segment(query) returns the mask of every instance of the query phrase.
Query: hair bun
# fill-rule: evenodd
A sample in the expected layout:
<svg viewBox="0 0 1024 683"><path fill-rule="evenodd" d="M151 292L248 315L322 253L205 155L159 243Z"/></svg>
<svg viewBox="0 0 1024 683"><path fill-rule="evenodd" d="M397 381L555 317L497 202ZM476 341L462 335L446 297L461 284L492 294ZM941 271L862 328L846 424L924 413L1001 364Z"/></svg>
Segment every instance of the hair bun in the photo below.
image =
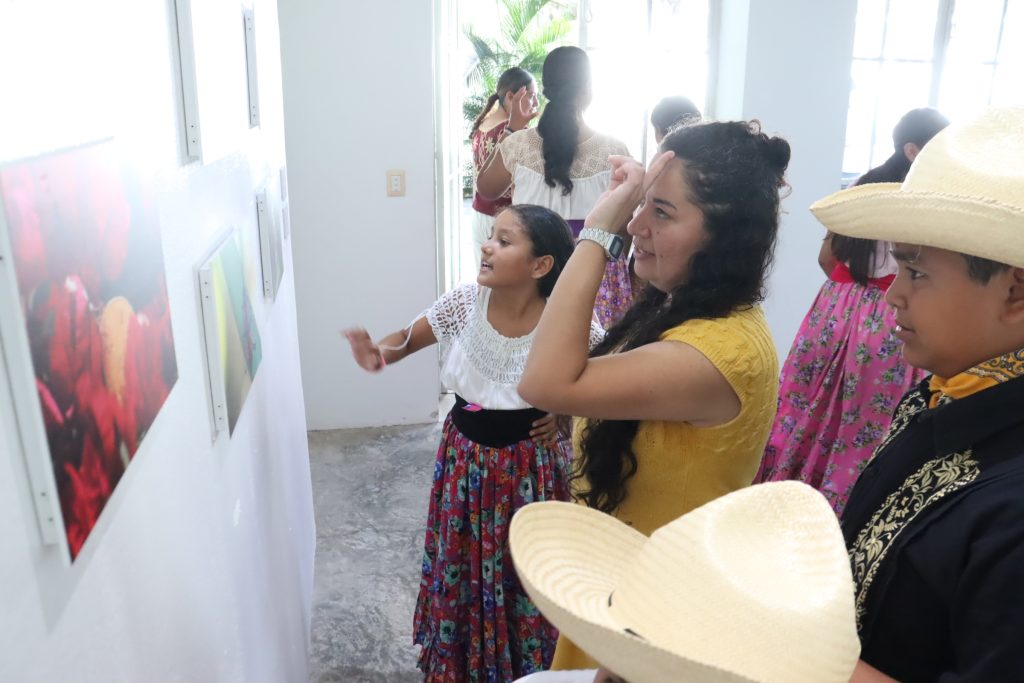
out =
<svg viewBox="0 0 1024 683"><path fill-rule="evenodd" d="M788 142L784 139L780 137L769 137L766 142L765 155L768 160L778 171L780 175L784 174L787 169L791 156L791 148Z"/></svg>

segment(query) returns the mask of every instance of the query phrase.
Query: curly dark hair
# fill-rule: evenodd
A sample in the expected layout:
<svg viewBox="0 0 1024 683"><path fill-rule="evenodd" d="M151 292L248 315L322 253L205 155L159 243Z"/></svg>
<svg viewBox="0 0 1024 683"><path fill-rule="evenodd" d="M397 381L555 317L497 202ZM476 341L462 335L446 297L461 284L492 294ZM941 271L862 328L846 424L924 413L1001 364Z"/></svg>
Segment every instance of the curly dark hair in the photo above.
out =
<svg viewBox="0 0 1024 683"><path fill-rule="evenodd" d="M779 224L780 188L785 187L784 175L790 159L790 146L784 139L763 134L758 121L698 123L675 130L662 141L661 150L675 152L691 195L687 198L701 209L707 238L701 249L691 257L686 281L667 293L649 285L634 305L591 354L598 357L615 351L625 351L658 341L663 333L689 320L721 318L738 309L755 305L765 298L765 282L772 259ZM584 430L574 479L585 482L582 500L591 507L607 512L615 510L627 496L627 484L638 468L633 442L640 422L636 420L592 420ZM678 165L672 165L664 172L672 172Z"/></svg>
<svg viewBox="0 0 1024 683"><path fill-rule="evenodd" d="M590 85L590 64L586 52L577 47L565 46L552 50L545 59L542 72L543 94L548 100L537 126L538 133L542 139L545 182L548 187L562 186L563 195L568 195L574 187L569 172L578 148L579 126L579 116L582 109L587 103L585 96Z"/></svg>

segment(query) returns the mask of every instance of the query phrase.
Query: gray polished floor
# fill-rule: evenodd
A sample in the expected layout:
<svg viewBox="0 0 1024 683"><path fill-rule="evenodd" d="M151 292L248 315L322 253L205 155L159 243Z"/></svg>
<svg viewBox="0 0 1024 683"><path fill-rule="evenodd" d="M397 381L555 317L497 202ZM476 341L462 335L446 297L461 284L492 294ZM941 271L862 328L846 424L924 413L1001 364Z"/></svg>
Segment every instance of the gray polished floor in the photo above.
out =
<svg viewBox="0 0 1024 683"><path fill-rule="evenodd" d="M436 449L440 436L440 424L309 433L309 441L317 534L310 676L313 683L415 683L422 680L416 668L416 647L412 645L412 616L418 585L424 523Z"/></svg>

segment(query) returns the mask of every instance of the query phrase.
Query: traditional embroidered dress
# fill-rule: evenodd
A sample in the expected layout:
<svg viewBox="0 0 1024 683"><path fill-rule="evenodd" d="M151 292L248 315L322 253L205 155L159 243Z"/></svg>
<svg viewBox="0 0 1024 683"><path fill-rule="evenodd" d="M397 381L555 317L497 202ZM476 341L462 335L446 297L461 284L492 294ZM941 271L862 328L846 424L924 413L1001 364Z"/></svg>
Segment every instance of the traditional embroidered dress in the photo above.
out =
<svg viewBox="0 0 1024 683"><path fill-rule="evenodd" d="M854 281L847 266L840 263L822 288L801 327L785 363L780 380L779 408L755 483L792 479L802 481L821 491L840 515L853 485L888 427L894 407L905 393L922 379L925 373L908 366L903 357L901 345L894 335L895 320L883 297L896 271L896 263L888 253L888 243L881 242L876 263L880 264L866 286Z"/></svg>
<svg viewBox="0 0 1024 683"><path fill-rule="evenodd" d="M905 683L940 681L944 683L1024 680L1024 530L1024 354L1023 350L991 360L950 379L934 377L917 385L901 401L885 438L854 488L841 521L854 573L857 626L862 644L862 659L891 677Z"/></svg>
<svg viewBox="0 0 1024 683"><path fill-rule="evenodd" d="M498 145L505 166L513 176L513 204L535 204L551 209L569 222L575 237L579 234L587 215L610 184L611 168L608 159L609 155L629 155L625 144L613 138L597 133L580 143L569 172L574 187L570 193L564 195L562 186L549 187L545 182L544 173L543 140L535 128L514 132ZM619 321L632 304L634 296L634 286L630 276L628 254L623 253L618 260L608 262L596 300L594 311L603 327L607 329Z"/></svg>
<svg viewBox="0 0 1024 683"><path fill-rule="evenodd" d="M513 338L503 337L486 321L490 289L469 283L442 296L425 315L443 350L442 381L457 393L456 404L445 420L441 444L437 453L426 529L420 589L414 620L414 642L422 646L419 664L428 683L507 683L523 675L549 668L558 634L534 606L519 583L507 549L508 526L515 511L533 501L569 499L568 479L570 464L560 445L546 447L528 437L532 422L545 414L523 402L516 391L534 335ZM604 333L594 325L590 345L595 345Z"/></svg>

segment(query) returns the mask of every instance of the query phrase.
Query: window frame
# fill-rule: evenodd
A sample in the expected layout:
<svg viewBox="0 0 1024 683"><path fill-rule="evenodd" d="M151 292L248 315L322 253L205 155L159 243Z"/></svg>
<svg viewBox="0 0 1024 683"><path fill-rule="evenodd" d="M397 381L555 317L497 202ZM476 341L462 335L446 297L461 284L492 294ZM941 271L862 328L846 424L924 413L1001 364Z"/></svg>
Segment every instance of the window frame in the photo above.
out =
<svg viewBox="0 0 1024 683"><path fill-rule="evenodd" d="M885 58L890 20L890 10L895 0L885 0L884 18L879 49L876 57L861 57L853 54L851 58L851 102L854 91L853 66L859 63L876 63L879 67L879 73L886 63L931 63L931 70L928 99L922 106L937 108L942 94L943 77L946 72L956 9L956 0L937 0L931 59ZM986 106L991 105L996 83L995 75L1002 64L1001 56L1006 17L1010 0L1002 0L1000 22L992 59L979 64L991 67L993 77L987 88ZM878 115L881 98L876 92L874 101L867 168L857 170L856 175L876 166L881 160L875 159L875 151L879 141L879 120ZM851 148L844 143L843 186L854 177L855 172L846 170L847 151ZM848 119L847 130L850 124Z"/></svg>

